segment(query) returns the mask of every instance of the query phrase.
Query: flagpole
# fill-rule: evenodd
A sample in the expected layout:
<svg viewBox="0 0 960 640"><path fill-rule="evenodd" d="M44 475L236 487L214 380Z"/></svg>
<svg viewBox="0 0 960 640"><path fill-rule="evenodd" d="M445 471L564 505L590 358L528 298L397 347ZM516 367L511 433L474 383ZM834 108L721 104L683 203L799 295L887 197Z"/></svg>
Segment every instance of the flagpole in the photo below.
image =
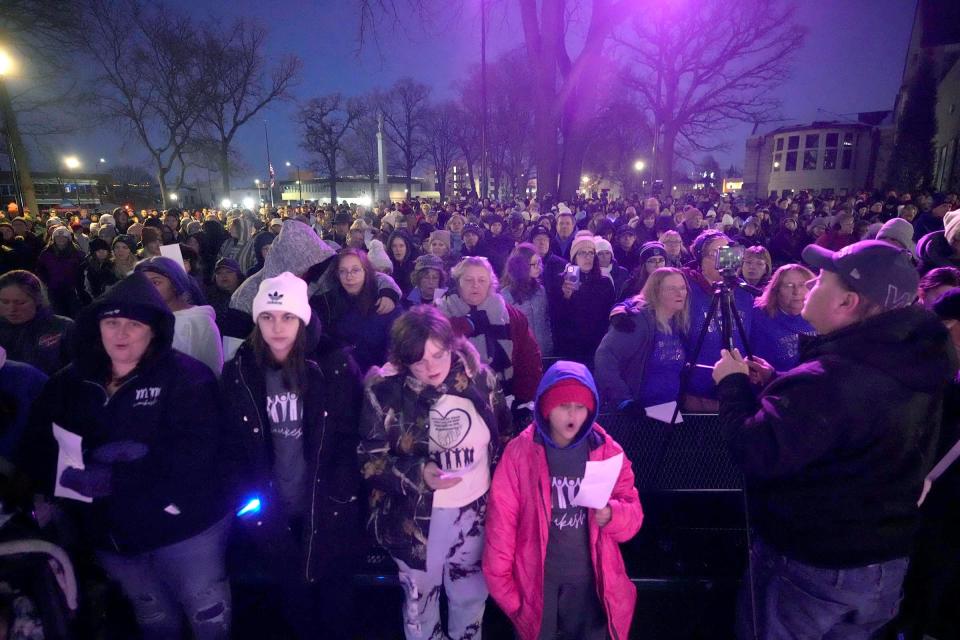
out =
<svg viewBox="0 0 960 640"><path fill-rule="evenodd" d="M274 177L272 165L270 157L269 140L266 120L264 120L264 128L266 148L266 154L268 166L268 174L270 190L270 200L271 208L274 208Z"/></svg>

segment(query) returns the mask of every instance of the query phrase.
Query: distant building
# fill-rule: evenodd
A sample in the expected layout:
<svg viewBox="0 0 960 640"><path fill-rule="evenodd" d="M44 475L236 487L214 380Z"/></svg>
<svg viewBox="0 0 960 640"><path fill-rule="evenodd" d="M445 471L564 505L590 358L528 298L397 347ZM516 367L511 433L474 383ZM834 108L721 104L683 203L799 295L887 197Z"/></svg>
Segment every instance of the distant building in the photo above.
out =
<svg viewBox="0 0 960 640"><path fill-rule="evenodd" d="M859 189L880 186L885 178L887 163L891 152L894 133L891 111L859 113L855 121L824 121L781 127L748 138L746 144L745 163L742 190L745 195L760 198L803 190L818 194L846 195Z"/></svg>
<svg viewBox="0 0 960 640"><path fill-rule="evenodd" d="M80 207L94 209L101 205L110 183L110 177L102 174L68 173L61 174L42 172L33 172L32 177L38 205L41 211L47 211L52 208L63 210L79 209ZM0 206L5 211L8 203L16 201L13 174L8 171L1 171L0 176Z"/></svg>
<svg viewBox="0 0 960 640"><path fill-rule="evenodd" d="M931 61L938 88L938 94L936 107L937 131L934 140L934 161L933 182L936 189L943 190L960 190L960 3L955 0L917 0L910 41L904 66L902 81L895 108L896 118L901 117L905 106L907 89L924 60Z"/></svg>
<svg viewBox="0 0 960 640"><path fill-rule="evenodd" d="M301 201L308 202L329 203L331 199L328 180L323 179L312 179L299 181L285 181L279 183L281 201L287 204L296 204ZM363 177L341 177L337 182L337 202L367 206L372 204L377 182ZM432 181L429 185L415 177L412 182L412 193L407 193L405 176L389 176L388 182L391 201L400 202L410 197L439 198L437 190L425 188L425 186L433 186Z"/></svg>

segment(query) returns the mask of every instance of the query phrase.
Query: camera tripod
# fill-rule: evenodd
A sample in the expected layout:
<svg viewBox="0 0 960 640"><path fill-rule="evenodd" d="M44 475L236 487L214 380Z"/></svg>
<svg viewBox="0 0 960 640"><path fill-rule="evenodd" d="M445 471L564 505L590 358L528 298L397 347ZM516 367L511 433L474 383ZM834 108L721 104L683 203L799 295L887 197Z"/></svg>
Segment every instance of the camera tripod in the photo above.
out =
<svg viewBox="0 0 960 640"><path fill-rule="evenodd" d="M697 364L707 333L715 319L719 319L722 347L732 352L734 348L734 328L744 346L745 356L748 360L752 354L741 316L736 310L734 302L734 291L738 288L742 288L754 295L759 295L760 291L754 287L738 280L734 270L723 270L721 279L715 283L711 303L693 349L681 374L681 381L678 398L670 424L675 425L680 411L680 407L688 389L692 372L699 366L706 366ZM749 508L746 491L744 486L743 501L746 530L747 558L747 583L752 629L752 637L756 640L758 632L756 589L751 549L752 539Z"/></svg>
<svg viewBox="0 0 960 640"><path fill-rule="evenodd" d="M722 347L732 352L734 345L733 331L736 330L745 350L745 355L748 359L752 354L740 314L736 312L734 301L734 290L740 287L757 296L760 291L750 285L738 281L735 273L724 271L720 280L715 283L711 303L693 349L689 355L681 375L679 394L670 424L674 425L679 414L682 401L688 389L691 375L698 366L697 361L701 353L707 333L715 320L719 320L719 327L721 335Z"/></svg>

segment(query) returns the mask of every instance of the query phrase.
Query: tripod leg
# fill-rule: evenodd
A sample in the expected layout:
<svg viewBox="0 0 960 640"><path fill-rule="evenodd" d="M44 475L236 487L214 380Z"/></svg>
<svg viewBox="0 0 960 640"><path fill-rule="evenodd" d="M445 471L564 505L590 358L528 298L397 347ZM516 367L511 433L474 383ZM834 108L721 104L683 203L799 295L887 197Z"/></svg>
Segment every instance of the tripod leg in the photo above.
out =
<svg viewBox="0 0 960 640"><path fill-rule="evenodd" d="M711 303L700 331L693 350L688 356L686 364L681 374L679 393L676 406L670 424L674 425L679 414L681 405L688 388L690 377L694 369L701 351L707 333L715 317L720 304L721 297L720 292L714 292Z"/></svg>
<svg viewBox="0 0 960 640"><path fill-rule="evenodd" d="M733 303L732 295L731 298L731 314L735 322L736 328L744 347L744 355L748 360L752 355L752 351L748 341L748 337L743 324L743 319Z"/></svg>

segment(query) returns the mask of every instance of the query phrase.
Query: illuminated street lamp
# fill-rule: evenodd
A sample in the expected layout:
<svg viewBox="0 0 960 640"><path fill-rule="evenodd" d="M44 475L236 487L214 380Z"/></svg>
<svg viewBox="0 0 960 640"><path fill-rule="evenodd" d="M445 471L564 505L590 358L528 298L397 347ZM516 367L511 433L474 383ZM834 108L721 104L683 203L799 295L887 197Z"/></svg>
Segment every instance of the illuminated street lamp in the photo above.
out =
<svg viewBox="0 0 960 640"><path fill-rule="evenodd" d="M285 165L288 167L294 166L296 168L297 182L299 193L299 200L301 207L303 204L302 185L300 175L300 166L294 162L292 166L292 162L286 160Z"/></svg>
<svg viewBox="0 0 960 640"><path fill-rule="evenodd" d="M106 159L101 157L99 160L100 164L104 164L106 163Z"/></svg>
<svg viewBox="0 0 960 640"><path fill-rule="evenodd" d="M589 176L584 175L585 176L582 176L581 181L584 185L585 184L589 183Z"/></svg>
<svg viewBox="0 0 960 640"><path fill-rule="evenodd" d="M169 199L174 202L176 202L178 199L178 194L176 193L170 193L169 195Z"/></svg>
<svg viewBox="0 0 960 640"><path fill-rule="evenodd" d="M39 212L32 178L29 168L28 154L21 137L17 122L17 118L6 85L6 77L12 75L16 70L16 65L14 60L7 51L0 49L0 128L4 133L7 145L4 151L9 156L15 197L22 215L28 209L35 214Z"/></svg>
<svg viewBox="0 0 960 640"><path fill-rule="evenodd" d="M258 202L262 204L261 182L259 179L255 179L254 181L258 191Z"/></svg>
<svg viewBox="0 0 960 640"><path fill-rule="evenodd" d="M643 184L642 173L646 166L644 160L636 160L633 166L638 175L639 188L639 192L643 193Z"/></svg>
<svg viewBox="0 0 960 640"><path fill-rule="evenodd" d="M81 167L81 162L76 156L72 155L66 156L62 159L64 165L68 171L73 172L77 170ZM79 180L74 175L75 179L74 186L76 190L77 202L78 209L82 206L82 201Z"/></svg>

